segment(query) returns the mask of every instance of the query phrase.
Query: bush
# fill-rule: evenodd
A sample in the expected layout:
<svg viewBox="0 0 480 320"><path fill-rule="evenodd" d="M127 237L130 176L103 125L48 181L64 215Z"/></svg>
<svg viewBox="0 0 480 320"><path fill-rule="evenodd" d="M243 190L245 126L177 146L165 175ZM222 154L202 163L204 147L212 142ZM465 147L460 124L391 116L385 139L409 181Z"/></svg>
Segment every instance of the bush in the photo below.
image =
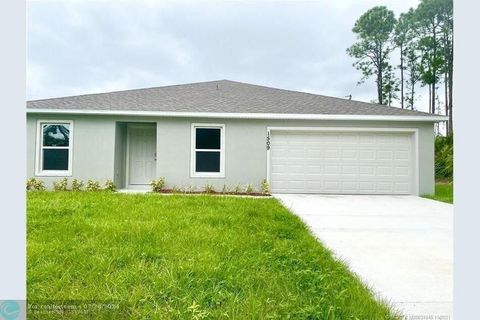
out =
<svg viewBox="0 0 480 320"><path fill-rule="evenodd" d="M98 181L90 180L88 180L86 186L86 190L89 191L99 191L100 189L100 185Z"/></svg>
<svg viewBox="0 0 480 320"><path fill-rule="evenodd" d="M215 192L213 185L210 184L206 184L204 190L204 192L210 194Z"/></svg>
<svg viewBox="0 0 480 320"><path fill-rule="evenodd" d="M115 192L116 190L116 186L113 181L109 179L110 180L106 180L105 184L104 189L108 191Z"/></svg>
<svg viewBox="0 0 480 320"><path fill-rule="evenodd" d="M229 191L228 186L227 188L226 184L224 184L221 191L222 194L227 194Z"/></svg>
<svg viewBox="0 0 480 320"><path fill-rule="evenodd" d="M72 185L71 187L72 191L81 191L84 185L84 182L82 180L74 179L72 181Z"/></svg>
<svg viewBox="0 0 480 320"><path fill-rule="evenodd" d="M263 179L261 182L261 189L263 194L266 195L270 194L270 188L269 184L266 179Z"/></svg>
<svg viewBox="0 0 480 320"><path fill-rule="evenodd" d="M235 194L241 193L242 189L240 185L241 184L237 184L233 189L233 193L237 193Z"/></svg>
<svg viewBox="0 0 480 320"><path fill-rule="evenodd" d="M153 192L161 192L165 184L165 178L162 177L155 180L151 181L150 185Z"/></svg>
<svg viewBox="0 0 480 320"><path fill-rule="evenodd" d="M35 178L31 178L27 180L26 186L26 190L29 191L44 191L46 188L44 183L42 180L38 180Z"/></svg>
<svg viewBox="0 0 480 320"><path fill-rule="evenodd" d="M453 177L453 134L448 136L437 136L435 139L435 179L446 180L452 181Z"/></svg>
<svg viewBox="0 0 480 320"><path fill-rule="evenodd" d="M66 178L64 178L57 182L55 180L53 183L53 190L56 191L67 191L68 189L68 179Z"/></svg>
<svg viewBox="0 0 480 320"><path fill-rule="evenodd" d="M185 193L185 190L180 187L174 186L172 186L171 191L171 192L176 194L181 193Z"/></svg>
<svg viewBox="0 0 480 320"><path fill-rule="evenodd" d="M249 194L253 193L254 190L252 185L251 184L247 184L245 188L245 193Z"/></svg>

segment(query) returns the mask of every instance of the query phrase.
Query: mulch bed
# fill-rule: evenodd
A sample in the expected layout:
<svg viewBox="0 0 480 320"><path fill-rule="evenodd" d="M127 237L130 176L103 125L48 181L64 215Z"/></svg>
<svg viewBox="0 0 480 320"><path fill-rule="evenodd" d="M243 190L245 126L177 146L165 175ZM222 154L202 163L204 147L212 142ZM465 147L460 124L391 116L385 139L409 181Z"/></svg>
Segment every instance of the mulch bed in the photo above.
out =
<svg viewBox="0 0 480 320"><path fill-rule="evenodd" d="M215 191L211 192L197 191L181 191L170 189L163 189L159 192L153 192L151 193L168 194L181 194L202 195L200 194L209 195L220 195L218 196L225 195L243 196L262 197L270 197L271 195L272 194L267 194L256 192L249 193L243 192L219 192Z"/></svg>

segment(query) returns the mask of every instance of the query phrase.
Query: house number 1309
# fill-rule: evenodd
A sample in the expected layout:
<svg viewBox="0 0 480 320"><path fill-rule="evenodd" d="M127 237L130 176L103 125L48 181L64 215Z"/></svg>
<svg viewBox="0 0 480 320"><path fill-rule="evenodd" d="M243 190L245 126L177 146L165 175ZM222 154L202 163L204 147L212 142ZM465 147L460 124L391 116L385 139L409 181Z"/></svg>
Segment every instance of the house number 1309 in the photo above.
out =
<svg viewBox="0 0 480 320"><path fill-rule="evenodd" d="M267 150L270 150L270 133L271 132L267 131L266 146Z"/></svg>

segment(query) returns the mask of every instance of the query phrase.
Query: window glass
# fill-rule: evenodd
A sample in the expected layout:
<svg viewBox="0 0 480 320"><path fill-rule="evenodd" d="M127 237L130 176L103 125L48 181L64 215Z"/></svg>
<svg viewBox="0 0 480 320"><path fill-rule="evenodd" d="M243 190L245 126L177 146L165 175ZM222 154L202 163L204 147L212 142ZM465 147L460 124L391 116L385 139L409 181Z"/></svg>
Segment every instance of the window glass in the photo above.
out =
<svg viewBox="0 0 480 320"><path fill-rule="evenodd" d="M43 147L54 146L64 146L69 147L69 124L44 124L42 129L43 133Z"/></svg>
<svg viewBox="0 0 480 320"><path fill-rule="evenodd" d="M43 151L43 166L42 170L68 170L68 162L69 149L52 149L44 148Z"/></svg>
<svg viewBox="0 0 480 320"><path fill-rule="evenodd" d="M220 139L221 133L221 128L196 128L196 149L220 149L221 145Z"/></svg>
<svg viewBox="0 0 480 320"><path fill-rule="evenodd" d="M196 172L220 172L220 152L201 151L197 151L196 154Z"/></svg>

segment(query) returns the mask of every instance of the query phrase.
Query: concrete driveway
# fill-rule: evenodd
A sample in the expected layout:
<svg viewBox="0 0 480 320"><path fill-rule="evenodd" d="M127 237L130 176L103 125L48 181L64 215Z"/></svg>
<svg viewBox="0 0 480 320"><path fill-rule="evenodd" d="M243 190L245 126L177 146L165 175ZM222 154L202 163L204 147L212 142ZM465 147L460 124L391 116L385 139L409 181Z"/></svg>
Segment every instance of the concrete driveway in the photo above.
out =
<svg viewBox="0 0 480 320"><path fill-rule="evenodd" d="M357 275L381 297L393 304L408 319L451 319L453 310L453 205L413 196L309 195L278 194L274 196L302 219L325 246L332 250L340 259L344 260Z"/></svg>

